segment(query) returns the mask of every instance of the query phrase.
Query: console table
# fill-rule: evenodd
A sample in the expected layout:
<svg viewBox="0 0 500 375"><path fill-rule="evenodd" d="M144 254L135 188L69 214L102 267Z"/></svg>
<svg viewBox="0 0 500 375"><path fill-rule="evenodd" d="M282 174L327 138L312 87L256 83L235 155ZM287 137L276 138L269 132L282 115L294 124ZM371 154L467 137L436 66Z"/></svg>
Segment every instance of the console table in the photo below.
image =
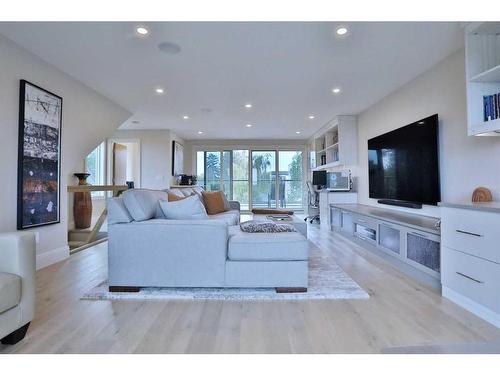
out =
<svg viewBox="0 0 500 375"><path fill-rule="evenodd" d="M353 240L365 248L382 256L403 271L412 275L432 286L438 288L440 287L440 272L441 268L440 255L440 230L437 224L439 220L438 218L419 215L404 212L358 204L330 204L330 217L331 229Z"/></svg>

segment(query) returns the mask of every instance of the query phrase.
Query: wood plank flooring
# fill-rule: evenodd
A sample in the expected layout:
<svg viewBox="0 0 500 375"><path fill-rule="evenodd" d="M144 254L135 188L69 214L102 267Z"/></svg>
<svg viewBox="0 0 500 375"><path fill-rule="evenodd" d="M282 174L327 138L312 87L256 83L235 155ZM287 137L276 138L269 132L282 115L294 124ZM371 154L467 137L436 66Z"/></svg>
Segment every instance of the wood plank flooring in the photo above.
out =
<svg viewBox="0 0 500 375"><path fill-rule="evenodd" d="M444 299L436 292L396 270L390 264L339 235L310 225L308 238L324 250L333 252L339 265L371 295L369 300L303 301L114 301L84 301L79 299L83 293L107 278L107 243L97 245L72 256L67 260L41 270L37 274L37 297L36 316L25 339L15 346L0 346L0 353L380 353L384 348L408 346L476 343L500 340L500 330Z"/></svg>

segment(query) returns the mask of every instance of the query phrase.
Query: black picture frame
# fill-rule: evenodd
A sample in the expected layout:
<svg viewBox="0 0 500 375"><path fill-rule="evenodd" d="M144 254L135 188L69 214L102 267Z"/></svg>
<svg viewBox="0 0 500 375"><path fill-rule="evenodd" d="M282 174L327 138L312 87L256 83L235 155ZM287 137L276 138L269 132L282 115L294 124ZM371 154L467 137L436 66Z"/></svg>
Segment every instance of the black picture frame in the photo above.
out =
<svg viewBox="0 0 500 375"><path fill-rule="evenodd" d="M20 80L19 105L18 164L17 195L17 229L20 230L60 223L61 158L62 120L62 110L63 98L26 80Z"/></svg>

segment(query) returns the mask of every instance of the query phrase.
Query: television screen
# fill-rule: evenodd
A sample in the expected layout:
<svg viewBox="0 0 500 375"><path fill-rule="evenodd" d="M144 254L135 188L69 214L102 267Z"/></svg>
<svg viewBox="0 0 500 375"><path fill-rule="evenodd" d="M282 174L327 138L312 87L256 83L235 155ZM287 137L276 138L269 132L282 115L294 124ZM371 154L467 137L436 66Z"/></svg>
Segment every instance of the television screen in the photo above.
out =
<svg viewBox="0 0 500 375"><path fill-rule="evenodd" d="M313 171L313 180L312 184L315 185L319 186L323 186L327 184L327 178L326 180L327 172L323 170L324 171Z"/></svg>
<svg viewBox="0 0 500 375"><path fill-rule="evenodd" d="M437 114L390 132L368 140L369 186L369 197L377 199L387 199L433 205L437 205L440 200L439 165L438 148L438 116Z"/></svg>

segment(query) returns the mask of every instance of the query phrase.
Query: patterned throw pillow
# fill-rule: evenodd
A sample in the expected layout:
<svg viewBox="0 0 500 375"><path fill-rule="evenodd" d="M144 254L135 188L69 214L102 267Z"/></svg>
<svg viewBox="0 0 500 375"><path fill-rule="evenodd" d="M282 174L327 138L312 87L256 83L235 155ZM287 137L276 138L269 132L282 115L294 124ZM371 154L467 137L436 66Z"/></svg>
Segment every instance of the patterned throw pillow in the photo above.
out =
<svg viewBox="0 0 500 375"><path fill-rule="evenodd" d="M296 229L292 225L286 224L278 224L271 221L253 220L245 222L240 224L240 227L243 232L252 233L271 233L292 232L296 232Z"/></svg>

